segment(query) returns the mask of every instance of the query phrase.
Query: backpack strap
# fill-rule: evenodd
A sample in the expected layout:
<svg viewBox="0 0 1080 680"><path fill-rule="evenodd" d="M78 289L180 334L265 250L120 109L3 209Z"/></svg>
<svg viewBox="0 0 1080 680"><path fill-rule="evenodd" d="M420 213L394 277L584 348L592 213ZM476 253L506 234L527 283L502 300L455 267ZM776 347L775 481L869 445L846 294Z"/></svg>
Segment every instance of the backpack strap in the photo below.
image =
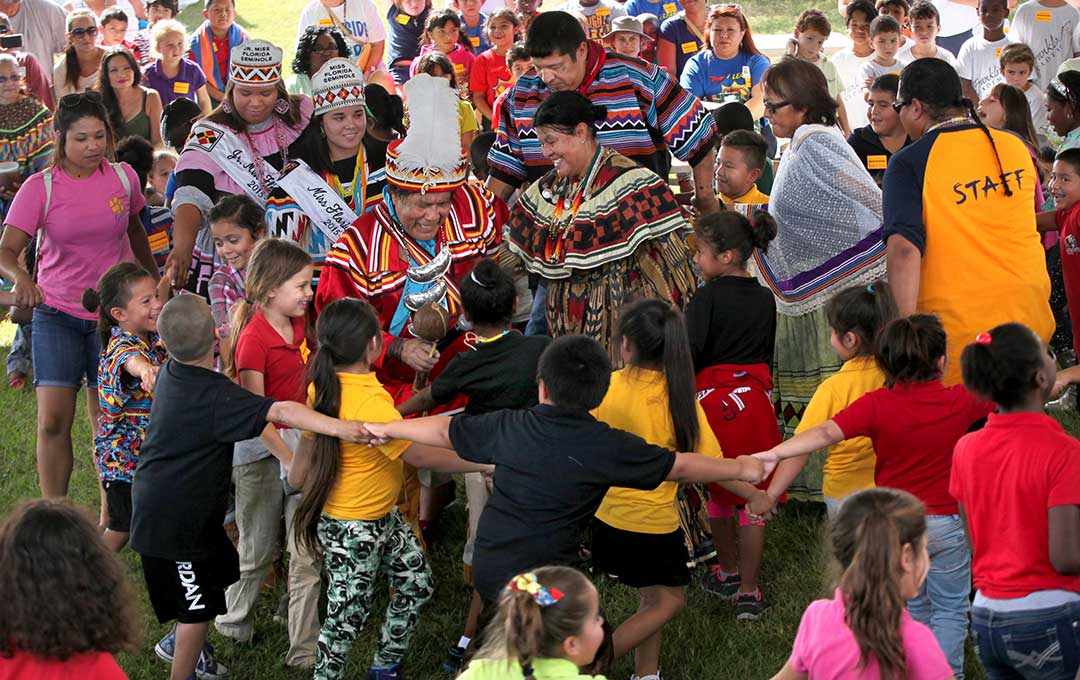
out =
<svg viewBox="0 0 1080 680"><path fill-rule="evenodd" d="M43 226L49 210L51 199L53 184L52 168L50 167L42 171L42 176L45 192L45 203L42 218L42 226Z"/></svg>
<svg viewBox="0 0 1080 680"><path fill-rule="evenodd" d="M110 164L117 176L125 191L126 196L130 204L132 189L128 178L120 163L110 163Z"/></svg>

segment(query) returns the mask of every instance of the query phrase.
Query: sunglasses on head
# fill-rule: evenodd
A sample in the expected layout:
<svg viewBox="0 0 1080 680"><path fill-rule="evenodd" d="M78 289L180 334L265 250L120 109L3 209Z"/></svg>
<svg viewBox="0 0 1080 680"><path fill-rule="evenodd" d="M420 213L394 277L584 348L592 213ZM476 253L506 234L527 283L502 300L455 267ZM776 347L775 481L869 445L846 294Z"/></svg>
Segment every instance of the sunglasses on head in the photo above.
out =
<svg viewBox="0 0 1080 680"><path fill-rule="evenodd" d="M63 96L58 103L59 107L65 109L79 109L84 102L90 102L96 104L103 104L101 93L91 90L80 93L74 93Z"/></svg>

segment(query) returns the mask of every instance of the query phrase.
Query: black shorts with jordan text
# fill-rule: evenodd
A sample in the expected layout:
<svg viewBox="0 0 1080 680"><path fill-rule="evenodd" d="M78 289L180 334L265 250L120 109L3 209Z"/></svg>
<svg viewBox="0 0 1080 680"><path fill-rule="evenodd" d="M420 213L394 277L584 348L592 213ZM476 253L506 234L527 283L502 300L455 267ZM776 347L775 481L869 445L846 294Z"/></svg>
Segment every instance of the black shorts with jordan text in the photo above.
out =
<svg viewBox="0 0 1080 680"><path fill-rule="evenodd" d="M178 561L141 555L144 575L152 607L160 623L176 620L181 623L200 623L210 621L217 616L227 612L225 589L239 579L239 565L234 553L231 560L227 558L205 561Z"/></svg>

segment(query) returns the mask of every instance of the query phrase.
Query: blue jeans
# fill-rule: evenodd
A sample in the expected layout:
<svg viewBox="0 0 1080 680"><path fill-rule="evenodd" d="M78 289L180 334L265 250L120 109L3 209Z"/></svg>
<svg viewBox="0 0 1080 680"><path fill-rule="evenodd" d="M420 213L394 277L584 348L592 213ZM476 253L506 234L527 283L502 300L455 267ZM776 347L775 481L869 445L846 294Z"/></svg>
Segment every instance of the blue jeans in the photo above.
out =
<svg viewBox="0 0 1080 680"><path fill-rule="evenodd" d="M974 608L972 612L972 630L978 654L989 680L1073 680L1080 665L1080 601L1051 608L1012 612L997 612L983 608Z"/></svg>
<svg viewBox="0 0 1080 680"><path fill-rule="evenodd" d="M914 619L930 627L934 634L958 680L963 680L964 650L968 629L969 598L971 585L971 554L960 515L928 515L927 520L927 536L930 561L929 572L918 596L908 602L908 610Z"/></svg>
<svg viewBox="0 0 1080 680"><path fill-rule="evenodd" d="M19 324L13 338L7 360L7 374L18 373L29 376L31 367L31 324Z"/></svg>
<svg viewBox="0 0 1080 680"><path fill-rule="evenodd" d="M530 318L526 326L525 335L548 335L548 328L546 312L547 289L545 284L542 280L537 286L533 296Z"/></svg>

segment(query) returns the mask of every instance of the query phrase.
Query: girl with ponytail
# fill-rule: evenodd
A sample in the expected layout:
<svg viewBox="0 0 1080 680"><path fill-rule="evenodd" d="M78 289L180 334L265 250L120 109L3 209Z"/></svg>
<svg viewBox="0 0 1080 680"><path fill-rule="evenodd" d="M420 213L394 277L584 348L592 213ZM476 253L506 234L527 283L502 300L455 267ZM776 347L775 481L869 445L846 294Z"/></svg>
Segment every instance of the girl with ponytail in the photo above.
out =
<svg viewBox="0 0 1080 680"><path fill-rule="evenodd" d="M515 576L501 593L495 616L484 632L485 642L458 680L508 680L512 678L527 680L585 680L594 676L581 674L579 669L591 663L604 639L603 619L599 610L599 597L594 585L580 572L569 567L549 566Z"/></svg>
<svg viewBox="0 0 1080 680"><path fill-rule="evenodd" d="M906 602L919 593L930 567L926 516L922 504L911 494L894 489L882 488L856 492L841 506L831 530L833 551L842 571L834 598L812 602L804 613L789 660L773 680L795 680L809 677L872 678L883 680L923 680L953 678L953 673L931 630L914 620L905 607Z"/></svg>
<svg viewBox="0 0 1080 680"><path fill-rule="evenodd" d="M1065 433L1059 423L1043 412L1055 382L1055 360L1045 344L1028 327L1010 322L980 334L962 352L962 371L965 385L975 393L996 403L999 411L989 417L986 427L963 437L955 446L950 491L963 507L972 547L975 596L972 609L972 626L980 659L989 677L1019 677L1030 672L1032 659L1043 660L1042 677L1074 678L1080 665L1080 650L1073 644L1058 644L1074 635L1080 615L1080 442Z"/></svg>
<svg viewBox="0 0 1080 680"><path fill-rule="evenodd" d="M968 623L971 560L958 505L949 489L955 443L993 410L994 404L976 398L962 385L946 386L942 381L946 363L946 333L936 316L919 314L894 320L885 327L877 341L876 359L885 376L885 387L867 393L823 423L801 433L758 456L766 463L810 454L851 438L862 436L870 438L876 455L874 482L878 487L892 487L911 493L926 506L930 562L926 583L907 604L913 618L931 627L955 674L962 678Z"/></svg>
<svg viewBox="0 0 1080 680"><path fill-rule="evenodd" d="M596 513L592 528L594 564L599 571L616 576L621 583L640 590L640 608L614 632L613 643L615 659L634 649L635 676L644 680L658 680L662 627L680 613L685 604L685 587L690 581L684 535L676 505L677 482L666 482L649 491L615 487L609 490ZM616 336L625 368L612 374L610 385L601 405L592 412L599 421L639 436L651 444L678 451L692 450L718 458L723 455L701 406L696 403L693 366L683 315L664 300L648 299L633 303L623 309L616 326ZM745 482L724 482L750 495L754 488Z"/></svg>
<svg viewBox="0 0 1080 680"><path fill-rule="evenodd" d="M773 387L771 367L776 337L776 305L773 293L748 272L747 264L756 249L764 252L777 233L777 225L769 214L760 210L749 219L735 211L722 211L697 220L694 228L694 261L706 283L698 289L687 308L686 315L698 397L708 419L710 429L729 458L768 448L782 441L770 393ZM765 526L763 519L748 517L746 503L755 498L758 512L763 514L774 504L762 490L768 487L768 478L756 490L744 484L738 494L712 484L707 508L717 560L702 577L702 588L711 595L734 600L737 618L750 621L759 618L768 606L758 586L760 565L764 549Z"/></svg>
<svg viewBox="0 0 1080 680"><path fill-rule="evenodd" d="M307 552L321 551L328 580L326 617L319 638L314 677L320 680L344 678L346 659L372 604L378 574L387 573L392 594L368 678L398 678L421 608L433 594L432 572L416 537L395 506L403 485L402 459L415 467L452 472L486 472L491 467L463 462L452 451L396 440L377 445L349 444L327 436L302 439L289 470L288 481L305 492L292 519L292 533ZM319 348L308 366L308 398L316 411L345 419L381 422L401 419L390 395L376 379L370 364L380 356L382 336L378 316L369 303L353 298L340 298L324 308L315 327Z"/></svg>

